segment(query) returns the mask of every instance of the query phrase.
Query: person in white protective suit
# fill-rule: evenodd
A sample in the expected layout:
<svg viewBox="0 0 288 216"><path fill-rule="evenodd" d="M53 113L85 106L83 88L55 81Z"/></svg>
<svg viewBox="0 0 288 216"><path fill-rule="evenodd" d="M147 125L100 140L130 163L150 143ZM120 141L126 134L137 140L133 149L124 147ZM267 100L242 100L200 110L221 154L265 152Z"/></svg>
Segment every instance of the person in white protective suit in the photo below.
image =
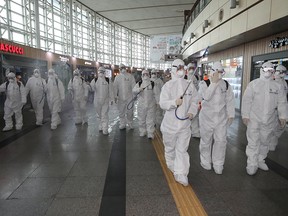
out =
<svg viewBox="0 0 288 216"><path fill-rule="evenodd" d="M8 75L11 71L12 72L10 68L7 68L5 71L5 75L6 79ZM13 69L12 69L13 71L15 70ZM15 74L15 76L16 76L16 75Z"/></svg>
<svg viewBox="0 0 288 216"><path fill-rule="evenodd" d="M142 80L140 81L134 86L133 91L134 94L138 94L138 112L139 128L140 136L142 137L146 135L147 134L148 139L153 139L154 137L155 125L155 121L156 99L156 91L155 84L154 82L150 80L149 73L147 70L143 70L142 73Z"/></svg>
<svg viewBox="0 0 288 216"><path fill-rule="evenodd" d="M199 88L199 77L195 75L196 65L193 63L189 63L187 66L187 79L192 81L194 85L198 92ZM198 114L192 119L191 124L192 137L196 138L200 138L199 120L199 114ZM199 97L199 101L201 101L200 99Z"/></svg>
<svg viewBox="0 0 288 216"><path fill-rule="evenodd" d="M120 129L125 129L126 127L126 122L128 126L128 128L133 129L133 108L127 110L127 106L130 101L131 101L133 97L132 90L136 83L134 78L131 74L127 72L126 67L124 64L120 64L119 69L120 69L120 73L119 75L115 77L114 84L114 90L115 104L116 102L118 108L120 121L119 128Z"/></svg>
<svg viewBox="0 0 288 216"><path fill-rule="evenodd" d="M244 93L242 100L242 107L241 111L243 123L247 126L246 137L247 135L248 145L246 146L247 164L246 170L248 175L253 175L257 172L258 168L267 172L269 169L265 162L265 159L269 150L269 142L275 126L275 119L278 110L278 115L281 127L285 127L287 116L287 100L284 94L284 88L278 83L272 79L272 74L274 71L273 64L269 62L265 62L260 69L260 78L254 80L249 83Z"/></svg>
<svg viewBox="0 0 288 216"><path fill-rule="evenodd" d="M87 114L87 107L86 107L88 96L89 91L88 86L85 81L81 76L79 69L75 69L73 72L73 78L69 81L68 86L68 90L71 95L72 99L73 106L75 113L75 123L76 125L83 124L87 123L88 119Z"/></svg>
<svg viewBox="0 0 288 216"><path fill-rule="evenodd" d="M26 93L27 95L30 93L31 102L36 116L36 125L40 126L43 125L43 109L45 100L45 96L47 89L47 85L45 79L41 78L41 75L39 69L35 69L33 73L33 76L29 78L25 87L26 89Z"/></svg>
<svg viewBox="0 0 288 216"><path fill-rule="evenodd" d="M113 90L113 86L111 82L108 77L107 79L105 76L105 68L103 67L99 67L98 72L98 77L96 77L92 80L90 84L92 91L94 91L94 106L95 106L99 121L99 130L100 132L101 130L104 135L108 135L108 126L109 118L108 114L109 108L109 101L112 106L114 98Z"/></svg>
<svg viewBox="0 0 288 216"><path fill-rule="evenodd" d="M65 90L62 82L56 75L54 69L49 69L48 72L47 92L47 100L50 112L51 112L51 130L55 130L60 123L61 125L61 120L59 114L61 112L62 106L63 101L64 103L65 97Z"/></svg>
<svg viewBox="0 0 288 216"><path fill-rule="evenodd" d="M197 114L197 102L198 94L196 88L186 80L184 78L185 73L184 66L184 62L179 59L173 60L171 73L172 79L165 83L162 89L159 102L160 106L165 112L163 120L160 129L162 133L164 146L166 165L173 172L175 180L184 186L188 185L188 176L190 164L189 157L187 150L188 149L191 136L191 131L190 127L192 118Z"/></svg>
<svg viewBox="0 0 288 216"><path fill-rule="evenodd" d="M211 165L213 165L214 172L217 174L222 174L224 166L227 142L227 126L231 125L235 115L234 96L232 88L227 81L222 79L224 72L223 68L220 62L215 62L212 67L210 73L210 80L201 81L199 85L199 95L202 99L202 108L199 113L200 133L201 137L199 146L200 154L200 163L203 168L207 170L211 170Z"/></svg>
<svg viewBox="0 0 288 216"><path fill-rule="evenodd" d="M278 144L278 140L285 130L285 126L283 127L281 127L278 114L277 115L275 119L275 124L273 132L271 138L269 148L270 151L275 151L276 147ZM287 98L288 91L288 87L287 83L284 78L287 72L287 71L286 67L282 65L278 65L276 68L275 75L274 73L274 78L276 82L283 86L284 90L285 97ZM288 113L288 103L287 102L287 105L286 103L287 107L286 109ZM288 116L288 114L287 113L287 118Z"/></svg>
<svg viewBox="0 0 288 216"><path fill-rule="evenodd" d="M0 92L5 92L6 94L6 99L4 105L4 114L5 126L2 131L9 131L13 129L13 122L12 117L15 112L15 114L16 125L15 126L16 130L21 130L23 125L22 108L25 103L26 105L26 95L25 88L22 82L16 80L16 77L14 73L10 72L6 76L8 80L0 86Z"/></svg>
<svg viewBox="0 0 288 216"><path fill-rule="evenodd" d="M163 119L163 111L160 106L159 103L161 90L164 84L164 83L160 77L159 72L158 70L153 69L151 72L151 81L155 82L154 83L154 87L156 94L156 112L155 123L160 126Z"/></svg>

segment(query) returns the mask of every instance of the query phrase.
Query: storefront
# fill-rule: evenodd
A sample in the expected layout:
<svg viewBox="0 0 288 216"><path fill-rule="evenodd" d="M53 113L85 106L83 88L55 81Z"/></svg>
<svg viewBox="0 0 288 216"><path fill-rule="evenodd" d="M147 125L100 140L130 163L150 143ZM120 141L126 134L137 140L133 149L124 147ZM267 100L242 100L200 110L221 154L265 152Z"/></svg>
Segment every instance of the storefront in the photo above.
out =
<svg viewBox="0 0 288 216"><path fill-rule="evenodd" d="M223 66L225 73L223 79L227 80L230 85L232 88L234 96L235 104L235 108L240 111L241 103L241 98L242 78L243 59L242 55L238 57L226 59L221 59L219 60ZM202 65L200 61L200 63L201 67L198 67L198 73L202 78L204 74L209 74L209 71L213 65L214 62L208 62L202 61ZM208 58L204 59L208 61Z"/></svg>
<svg viewBox="0 0 288 216"><path fill-rule="evenodd" d="M288 51L281 51L283 52L272 53L254 56L252 57L252 61L251 80L253 80L260 77L260 69L263 63L267 61L273 63L275 69L279 63L287 68L288 68ZM288 80L288 75L286 75L285 80Z"/></svg>
<svg viewBox="0 0 288 216"><path fill-rule="evenodd" d="M77 67L80 71L81 75L85 80L86 81L91 82L92 80L95 76L96 73L97 75L97 67L100 65L97 63L92 61L88 61L80 59L76 59L76 69Z"/></svg>

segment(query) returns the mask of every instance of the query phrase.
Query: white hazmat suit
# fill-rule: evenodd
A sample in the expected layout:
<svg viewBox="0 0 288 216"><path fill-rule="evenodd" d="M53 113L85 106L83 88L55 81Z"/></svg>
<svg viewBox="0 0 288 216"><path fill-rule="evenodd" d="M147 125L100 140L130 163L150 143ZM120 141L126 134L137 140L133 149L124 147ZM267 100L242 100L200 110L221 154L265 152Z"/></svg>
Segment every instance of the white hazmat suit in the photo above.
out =
<svg viewBox="0 0 288 216"><path fill-rule="evenodd" d="M48 73L47 92L47 100L50 112L51 112L51 128L52 130L56 129L59 124L61 124L61 120L59 114L61 112L62 106L62 102L64 102L65 98L65 90L62 81L59 79L57 77L54 70L53 69L49 69Z"/></svg>
<svg viewBox="0 0 288 216"><path fill-rule="evenodd" d="M118 110L119 112L119 116L120 120L119 129L123 129L126 128L126 124L127 122L129 128L133 130L133 108L127 110L127 106L130 101L131 101L133 97L132 90L136 83L134 78L131 74L126 72L126 66L122 64L120 64L120 74L115 77L114 84L114 91L115 103L117 103Z"/></svg>
<svg viewBox="0 0 288 216"><path fill-rule="evenodd" d="M6 94L6 99L4 105L4 114L5 126L2 131L7 131L12 130L13 126L13 122L12 117L15 112L16 128L16 130L21 130L23 125L22 108L25 103L26 105L26 95L25 88L22 82L16 80L15 74L11 72L9 72L7 76L8 80L8 81L0 85L0 92L5 92Z"/></svg>
<svg viewBox="0 0 288 216"><path fill-rule="evenodd" d="M241 112L243 121L247 128L246 134L248 142L246 149L247 161L247 165L246 170L249 175L253 175L257 172L258 168L267 172L269 169L265 162L265 159L269 150L269 143L275 124L275 118L278 110L279 119L282 127L286 124L287 114L287 100L285 96L283 87L278 83L272 79L272 74L274 71L273 64L269 62L265 62L260 69L260 78L254 80L249 83L242 98L242 107Z"/></svg>
<svg viewBox="0 0 288 216"><path fill-rule="evenodd" d="M68 90L72 97L73 109L74 107L75 115L75 123L76 125L80 124L84 124L88 122L87 113L87 107L86 107L88 96L89 91L88 86L85 81L80 75L80 71L76 68L73 73L74 77L69 81L68 86Z"/></svg>
<svg viewBox="0 0 288 216"><path fill-rule="evenodd" d="M102 131L104 135L108 135L108 126L109 118L108 114L109 108L109 101L112 105L114 99L113 92L113 86L110 79L105 77L105 68L103 67L99 67L98 72L98 77L93 79L90 84L92 91L94 91L94 104L99 121L99 131Z"/></svg>
<svg viewBox="0 0 288 216"><path fill-rule="evenodd" d="M155 120L156 98L156 91L155 84L154 82L150 80L149 73L147 70L143 70L142 73L142 80L135 85L133 89L133 93L138 94L138 113L139 129L140 135L141 137L147 135L148 138L152 139L154 138L155 124Z"/></svg>
<svg viewBox="0 0 288 216"><path fill-rule="evenodd" d="M187 65L188 75L188 80L190 80L192 81L194 85L198 92L199 88L199 77L197 80L197 77L195 75L196 65L192 63L190 63ZM200 138L199 120L199 113L192 119L191 124L192 137L199 138ZM200 97L199 100L200 102Z"/></svg>
<svg viewBox="0 0 288 216"><path fill-rule="evenodd" d="M272 135L269 148L270 151L275 151L276 147L278 144L278 140L285 130L285 127L281 127L280 123L279 122L279 118L278 113L275 119L275 126ZM286 73L287 73L287 68L282 65L278 65L276 68L275 75L274 73L274 78L276 82L283 86L284 90L285 97L287 98L288 91L288 87L287 83L284 78ZM288 102L287 104L287 108L286 109L288 113ZM288 114L287 115L288 117Z"/></svg>
<svg viewBox="0 0 288 216"><path fill-rule="evenodd" d="M201 138L199 147L200 153L200 163L203 168L207 170L211 170L211 162L213 165L213 167L216 174L222 174L225 158L226 149L227 141L227 126L231 124L234 118L235 114L234 99L234 95L231 86L222 79L223 68L220 62L215 62L212 67L210 75L211 84L208 87L205 81L201 81L199 88L199 94L202 99L202 108L199 113L200 131ZM212 144L214 139L214 144Z"/></svg>
<svg viewBox="0 0 288 216"><path fill-rule="evenodd" d="M41 125L43 124L43 109L45 100L45 96L47 89L47 85L45 79L41 78L41 75L39 70L37 69L35 69L33 73L33 76L29 78L25 87L26 89L26 93L27 95L30 93L31 102L36 116L36 125L40 126Z"/></svg>
<svg viewBox="0 0 288 216"><path fill-rule="evenodd" d="M197 103L198 93L194 86L189 84L184 78L184 61L177 59L172 62L172 79L164 84L160 96L160 106L165 112L163 120L160 129L162 133L167 167L173 172L175 180L185 186L189 185L187 176L189 172L190 163L189 158L188 149L191 136L191 131L190 127L192 118L197 114ZM189 117L185 120L180 120L179 117L182 118ZM180 97L185 93L183 98ZM178 119L176 116L177 113Z"/></svg>
<svg viewBox="0 0 288 216"><path fill-rule="evenodd" d="M151 81L155 82L154 83L154 86L156 94L156 112L155 123L160 126L163 119L163 111L160 106L159 103L161 90L164 84L164 83L160 77L159 73L160 72L154 69L151 72Z"/></svg>

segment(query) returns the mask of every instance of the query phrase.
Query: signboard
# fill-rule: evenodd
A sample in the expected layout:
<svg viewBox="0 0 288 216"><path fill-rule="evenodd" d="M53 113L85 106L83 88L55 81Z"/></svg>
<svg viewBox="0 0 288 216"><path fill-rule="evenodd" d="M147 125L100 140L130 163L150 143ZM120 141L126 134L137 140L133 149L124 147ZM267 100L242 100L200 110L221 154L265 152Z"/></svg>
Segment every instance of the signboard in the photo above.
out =
<svg viewBox="0 0 288 216"><path fill-rule="evenodd" d="M167 54L167 40L166 36L152 36L150 42L150 61L153 62L164 62L165 60L165 54Z"/></svg>
<svg viewBox="0 0 288 216"><path fill-rule="evenodd" d="M277 48L288 45L288 37L278 37L275 39L270 41L269 47L273 48Z"/></svg>
<svg viewBox="0 0 288 216"><path fill-rule="evenodd" d="M69 62L69 58L61 56L59 56L60 60L60 61L65 62Z"/></svg>
<svg viewBox="0 0 288 216"><path fill-rule="evenodd" d="M165 61L172 61L176 59L182 59L183 56L180 54L173 54L175 55L172 54L170 55L165 55Z"/></svg>
<svg viewBox="0 0 288 216"><path fill-rule="evenodd" d="M166 55L179 55L181 50L181 42L182 36L180 35L158 35L154 36L151 36L150 45L150 61L153 63L165 63L165 61L169 61L170 58L165 56Z"/></svg>
<svg viewBox="0 0 288 216"><path fill-rule="evenodd" d="M24 49L21 47L13 45L2 43L0 43L0 51L6 52L14 54L23 55L24 53Z"/></svg>

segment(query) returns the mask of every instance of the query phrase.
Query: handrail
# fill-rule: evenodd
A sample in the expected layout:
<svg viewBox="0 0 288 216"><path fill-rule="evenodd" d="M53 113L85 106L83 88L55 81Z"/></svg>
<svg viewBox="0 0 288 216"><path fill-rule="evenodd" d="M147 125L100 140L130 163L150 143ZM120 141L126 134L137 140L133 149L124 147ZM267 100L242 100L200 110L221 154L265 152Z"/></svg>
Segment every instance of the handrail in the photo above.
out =
<svg viewBox="0 0 288 216"><path fill-rule="evenodd" d="M187 29L187 24L189 20L190 20L192 15L196 16L193 18L195 19L200 13L212 0L196 0L193 6L190 11L188 16L186 17L185 22L183 26L182 33L182 35L184 35ZM204 1L203 8L199 8L198 14L194 15L196 14L194 13L196 8L199 6L201 1ZM191 22L189 26L190 26L192 22Z"/></svg>

